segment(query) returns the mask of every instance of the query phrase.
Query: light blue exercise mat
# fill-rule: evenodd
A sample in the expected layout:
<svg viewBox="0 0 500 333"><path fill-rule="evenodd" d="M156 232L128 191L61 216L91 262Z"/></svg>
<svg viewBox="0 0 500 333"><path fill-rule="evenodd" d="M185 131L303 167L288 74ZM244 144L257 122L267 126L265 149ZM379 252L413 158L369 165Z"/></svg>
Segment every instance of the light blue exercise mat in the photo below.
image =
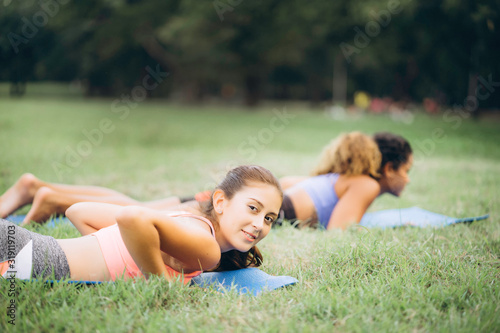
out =
<svg viewBox="0 0 500 333"><path fill-rule="evenodd" d="M360 225L369 228L389 228L410 226L423 228L428 227L441 228L452 224L463 223L469 223L485 219L489 217L489 214L475 217L461 218L455 218L425 210L418 207L413 207L409 208L384 210L365 214L360 222Z"/></svg>
<svg viewBox="0 0 500 333"><path fill-rule="evenodd" d="M273 276L268 274L257 268L246 268L232 271L216 272L210 272L204 273L192 279L192 283L201 287L208 287L212 286L216 289L222 292L226 292L231 290L235 290L242 294L252 294L256 296L264 292L295 284L299 281L291 276Z"/></svg>
<svg viewBox="0 0 500 333"><path fill-rule="evenodd" d="M220 272L207 272L193 278L190 283L191 286L197 286L203 288L212 287L223 293L234 290L241 294L245 294L257 296L261 293L296 284L298 280L289 276L273 276L268 274L257 268L246 268L237 270ZM97 285L105 283L113 283L111 282L91 281L55 280L48 280L45 282L51 285L55 283L68 283L77 286L86 286ZM31 280L23 280L28 282Z"/></svg>
<svg viewBox="0 0 500 333"><path fill-rule="evenodd" d="M55 226L60 223L67 224L71 222L65 217L61 216L53 216L46 222L43 224L51 227L55 227ZM4 219L6 220L16 224L21 224L24 219L26 215L11 215L7 217Z"/></svg>

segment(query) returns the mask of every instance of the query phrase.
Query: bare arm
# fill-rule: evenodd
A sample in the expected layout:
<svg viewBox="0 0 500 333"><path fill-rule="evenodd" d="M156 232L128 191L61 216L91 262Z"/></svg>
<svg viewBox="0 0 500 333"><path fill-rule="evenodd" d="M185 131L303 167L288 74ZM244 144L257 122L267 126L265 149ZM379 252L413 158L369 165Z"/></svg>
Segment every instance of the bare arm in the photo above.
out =
<svg viewBox="0 0 500 333"><path fill-rule="evenodd" d="M285 190L292 187L296 184L310 177L302 176L288 176L280 178L280 184L283 190Z"/></svg>
<svg viewBox="0 0 500 333"><path fill-rule="evenodd" d="M380 193L380 186L377 181L370 178L363 178L359 179L354 179L339 200L333 211L327 226L327 230L338 228L344 230L351 225L359 222L366 211L371 204Z"/></svg>
<svg viewBox="0 0 500 333"><path fill-rule="evenodd" d="M135 206L128 206L120 209L115 216L124 242L132 257L145 276L153 275L162 275L169 278L162 256L162 251L182 262L186 269L195 270L206 270L215 266L220 261L220 247L212 235L209 226L204 222L191 218L182 219L170 217L163 212L147 208Z"/></svg>
<svg viewBox="0 0 500 333"><path fill-rule="evenodd" d="M122 206L104 203L86 202L78 203L71 206L66 210L65 214L68 218L82 235L87 235L109 226L116 224L115 215Z"/></svg>

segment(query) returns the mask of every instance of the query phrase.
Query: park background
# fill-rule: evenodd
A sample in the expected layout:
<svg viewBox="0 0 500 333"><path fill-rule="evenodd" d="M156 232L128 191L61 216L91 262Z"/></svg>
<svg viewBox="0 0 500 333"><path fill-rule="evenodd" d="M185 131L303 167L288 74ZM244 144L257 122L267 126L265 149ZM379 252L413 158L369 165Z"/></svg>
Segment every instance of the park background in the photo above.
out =
<svg viewBox="0 0 500 333"><path fill-rule="evenodd" d="M298 285L254 298L156 282L122 282L91 288L35 283L19 284L15 328L1 314L0 331L174 331L287 332L430 331L491 332L500 327L500 241L498 188L500 183L499 115L500 101L499 3L494 1L324 1L292 2L233 0L209 1L142 1L98 0L82 2L65 0L19 1L2 0L0 8L0 192L7 190L23 172L32 172L46 181L107 186L143 201L173 195L187 195L213 187L230 168L239 164L261 164L279 176L308 174L317 161L322 147L342 132L357 130L365 132L390 131L407 137L416 153L410 183L400 199L385 195L375 201L369 211L416 206L455 217L491 214L487 221L438 229L355 229L344 232L295 229L287 226L272 231L260 247L266 259L262 269L269 274L296 276ZM30 229L60 238L79 236L74 228L60 224L55 228L34 225ZM0 308L5 309L10 299L5 282L0 281Z"/></svg>
<svg viewBox="0 0 500 333"><path fill-rule="evenodd" d="M396 106L403 109L427 101L431 112L440 106L462 105L469 96L479 97L476 115L484 109L499 108L500 94L491 94L498 85L500 70L498 56L500 52L499 5L497 1L424 0L420 1L393 0L337 1L265 1L219 0L210 1L110 0L77 1L63 0L4 0L0 17L0 81L12 82L12 95L23 95L26 83L52 81L69 83L73 91L81 91L87 96L120 96L138 86L146 89L136 91L135 98L155 97L202 103L213 101L230 102L253 106L266 99L308 101L313 107L330 102L344 104L353 101L354 93L362 91L372 96L397 102ZM168 80L161 82L143 80L151 71L168 73Z"/></svg>

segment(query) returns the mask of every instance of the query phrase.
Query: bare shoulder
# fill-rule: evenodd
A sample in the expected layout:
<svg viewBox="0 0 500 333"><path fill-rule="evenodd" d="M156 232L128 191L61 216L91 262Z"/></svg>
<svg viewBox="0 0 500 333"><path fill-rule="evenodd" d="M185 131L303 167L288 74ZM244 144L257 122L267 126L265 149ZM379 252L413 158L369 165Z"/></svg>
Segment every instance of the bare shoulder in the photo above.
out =
<svg viewBox="0 0 500 333"><path fill-rule="evenodd" d="M169 251L163 251L183 263L182 269L190 270L200 270L200 264L204 271L213 267L220 261L221 254L219 245L214 235L210 226L211 222L200 215L188 214L183 214L169 217L176 222L177 230L172 230L175 234L175 239L169 241L173 248Z"/></svg>
<svg viewBox="0 0 500 333"><path fill-rule="evenodd" d="M348 177L352 179L351 180L352 184L358 186L362 186L376 188L380 188L378 181L371 177L366 175L356 175L358 176L354 176Z"/></svg>
<svg viewBox="0 0 500 333"><path fill-rule="evenodd" d="M182 212L173 212L171 218L175 220L184 225L190 229L207 231L212 236L212 229L213 225L211 221L207 219L200 214L195 211L188 211Z"/></svg>
<svg viewBox="0 0 500 333"><path fill-rule="evenodd" d="M350 192L354 192L360 195L360 196L373 198L377 197L380 193L380 185L378 181L366 175L358 175L354 176L339 176L340 185L340 190L342 194L348 191Z"/></svg>
<svg viewBox="0 0 500 333"><path fill-rule="evenodd" d="M286 176L279 179L280 185L282 186L283 190L285 190L292 187L297 184L305 180L310 177L304 176Z"/></svg>

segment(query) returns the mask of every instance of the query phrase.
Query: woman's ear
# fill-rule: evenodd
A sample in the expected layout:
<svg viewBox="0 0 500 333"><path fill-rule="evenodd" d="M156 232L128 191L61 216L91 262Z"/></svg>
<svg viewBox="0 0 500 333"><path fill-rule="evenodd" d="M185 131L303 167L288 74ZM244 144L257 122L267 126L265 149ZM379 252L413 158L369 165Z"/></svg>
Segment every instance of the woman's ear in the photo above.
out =
<svg viewBox="0 0 500 333"><path fill-rule="evenodd" d="M214 191L212 195L213 205L214 209L217 214L222 214L223 212L223 208L224 202L226 198L224 192L220 189L218 189Z"/></svg>
<svg viewBox="0 0 500 333"><path fill-rule="evenodd" d="M382 167L383 176L387 176L392 172L394 171L393 164L393 162L388 162Z"/></svg>

